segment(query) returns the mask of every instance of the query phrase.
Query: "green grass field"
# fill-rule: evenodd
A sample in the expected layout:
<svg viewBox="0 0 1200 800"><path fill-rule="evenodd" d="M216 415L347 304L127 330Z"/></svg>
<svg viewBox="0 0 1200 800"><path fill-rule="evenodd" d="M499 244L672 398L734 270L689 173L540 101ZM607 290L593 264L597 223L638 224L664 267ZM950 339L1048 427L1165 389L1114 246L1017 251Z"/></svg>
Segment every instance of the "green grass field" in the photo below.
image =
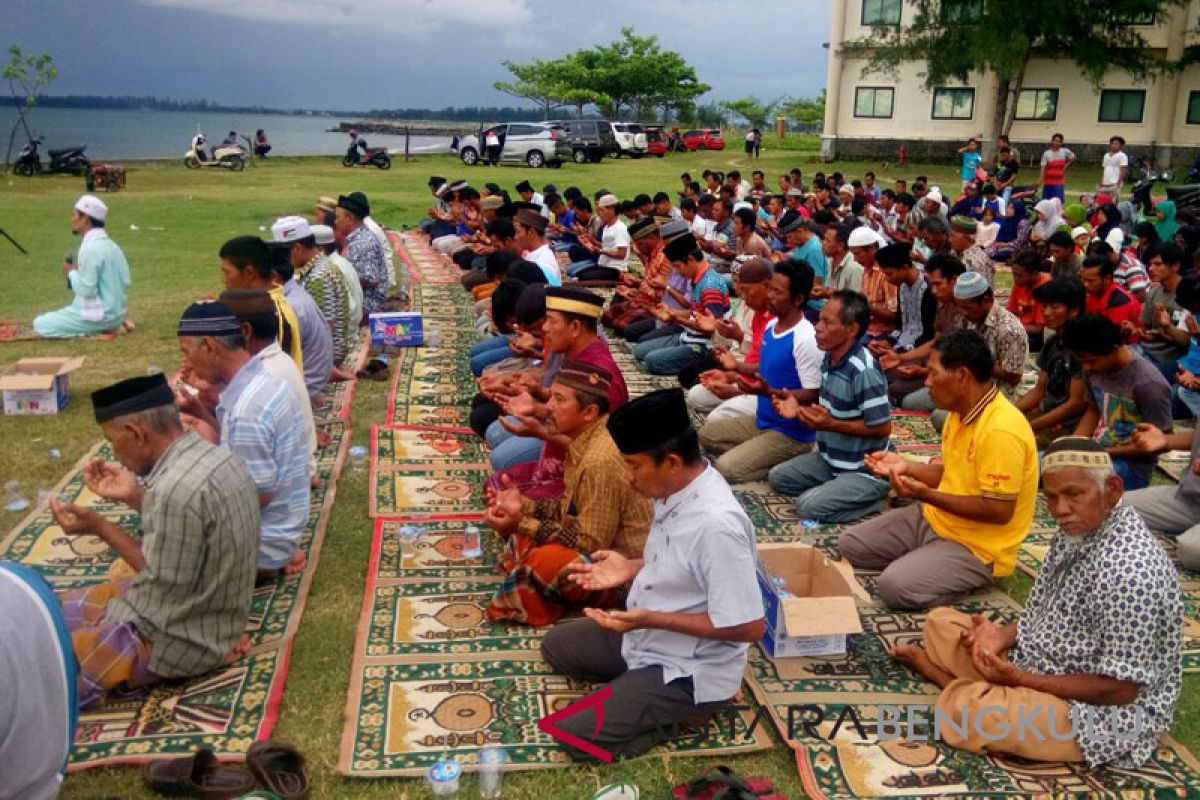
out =
<svg viewBox="0 0 1200 800"><path fill-rule="evenodd" d="M88 400L89 392L115 380L144 373L152 366L171 370L179 363L174 326L188 302L221 291L217 250L231 236L263 232L277 215L310 213L317 197L361 190L370 197L375 218L389 227L413 226L430 203L425 182L429 174L467 178L476 186L491 180L510 188L526 176L536 184L577 185L587 194L603 186L623 197L679 188L679 172L739 168L745 174L760 165L770 177L798 165L806 174L835 167L852 177L873 168L882 184L923 173L947 186L956 185L954 167L914 165L901 170L882 164L847 163L820 165L814 152L769 150L760 161L746 163L740 151L615 161L538 172L512 167L468 169L447 157L427 157L385 172L364 168L346 169L334 158L271 159L237 174L217 170L186 171L180 162L130 165L128 189L110 196L109 234L124 247L134 276L129 310L139 330L110 342L29 342L0 345L0 366L26 356L84 355L88 361L73 377L73 400L59 416L2 418L4 452L0 459L0 483L17 479L29 497L53 485L98 437ZM426 797L423 781L365 781L339 778L334 773L357 620L361 609L372 528L367 509L367 476L345 471L295 650L275 737L294 743L309 757L314 798ZM31 251L27 258L0 239L0 273L7 289L0 293L0 320L29 321L40 310L56 308L69 300L59 269L64 254L75 246L68 223L71 206L83 189L83 180L59 175L27 179L0 175L0 226ZM512 775L506 781L509 797L587 798L601 785L620 779L633 780L646 798L668 797L670 787L716 762L649 759L599 769L581 768ZM91 771L67 778L65 798L148 797L136 768ZM766 753L729 759L742 774L766 774L789 797L803 797L791 752L781 745ZM369 426L386 418L386 383L362 382L353 406L354 444L367 444ZM1175 734L1194 749L1200 742L1200 683L1189 677L1177 719ZM7 531L20 515L0 511L0 525ZM1029 581L1012 580L1010 590L1023 598ZM462 797L474 796L474 781L468 777Z"/></svg>

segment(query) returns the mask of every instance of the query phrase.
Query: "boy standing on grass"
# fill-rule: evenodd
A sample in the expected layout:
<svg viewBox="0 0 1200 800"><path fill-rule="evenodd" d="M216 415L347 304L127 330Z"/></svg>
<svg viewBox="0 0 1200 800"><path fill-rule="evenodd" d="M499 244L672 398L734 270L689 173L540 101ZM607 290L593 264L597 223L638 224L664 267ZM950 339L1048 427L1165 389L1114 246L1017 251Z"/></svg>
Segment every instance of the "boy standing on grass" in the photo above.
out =
<svg viewBox="0 0 1200 800"><path fill-rule="evenodd" d="M977 172L982 160L977 139L971 138L966 145L957 151L962 157L962 167L961 171L962 187L964 191L967 185L975 181Z"/></svg>

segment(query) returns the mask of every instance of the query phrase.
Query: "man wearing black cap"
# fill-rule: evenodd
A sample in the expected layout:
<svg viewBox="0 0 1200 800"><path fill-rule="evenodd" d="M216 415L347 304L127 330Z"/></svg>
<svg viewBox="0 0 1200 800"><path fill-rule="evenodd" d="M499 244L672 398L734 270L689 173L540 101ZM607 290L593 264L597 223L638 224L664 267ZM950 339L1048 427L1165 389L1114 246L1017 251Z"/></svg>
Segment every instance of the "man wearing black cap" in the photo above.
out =
<svg viewBox="0 0 1200 800"><path fill-rule="evenodd" d="M134 573L133 577L66 592L60 597L79 667L79 706L93 706L111 690L201 674L240 657L249 646L243 636L249 616L260 525L259 500L246 467L233 453L209 443L183 428L172 391L162 374L125 380L92 394L95 417L121 465L95 459L86 466L84 476L89 490L109 501L123 503L141 514L141 538L134 538L90 506L72 505L52 496L49 508L67 537L96 536L109 545Z"/></svg>
<svg viewBox="0 0 1200 800"><path fill-rule="evenodd" d="M704 331L698 320L704 316L724 317L729 311L729 289L724 277L709 265L694 236L689 232L669 241L664 250L675 271L688 280L690 308L675 311L663 303L655 309L655 316L661 323L682 325L682 331L677 335L659 337L640 342L634 349L634 355L654 375L677 375L682 367L704 351L711 348L711 333Z"/></svg>
<svg viewBox="0 0 1200 800"><path fill-rule="evenodd" d="M631 240L631 246L643 265L643 274L641 278L629 273L622 273L620 284L603 319L604 324L622 335L628 325L639 320L652 318L654 308L662 302L672 268L664 252L665 243L662 237L658 222L653 218L646 218L628 227Z"/></svg>
<svg viewBox="0 0 1200 800"><path fill-rule="evenodd" d="M364 224L364 220L369 214L370 208L365 196L359 192L340 196L335 214L335 230L346 242L344 254L358 273L364 292L364 306L366 314L375 313L384 301L391 283L391 271L386 252L372 233Z"/></svg>
<svg viewBox="0 0 1200 800"><path fill-rule="evenodd" d="M568 578L567 565L587 560L589 554L599 550L613 550L628 558L640 558L653 515L652 502L629 486L622 458L605 426L612 375L604 368L567 358L555 379L546 406L550 418L521 417L522 422L567 439L562 496L540 501L524 497L509 478L498 489L488 489L489 501L486 522L508 542L499 561L508 575L488 606L488 617L542 626L557 622L568 606L608 607L622 600L621 592L587 593Z"/></svg>
<svg viewBox="0 0 1200 800"><path fill-rule="evenodd" d="M640 397L612 415L607 426L623 457L634 488L655 500L655 514L642 559L632 560L612 551L593 552L590 563L573 564L574 580L584 589L597 592L630 585L625 610L585 609L586 618L561 624L550 631L542 642L542 655L555 671L578 680L606 683L612 694L605 704L602 725L590 707L558 723L561 728L621 758L637 756L669 737L672 727L713 713L739 692L750 643L760 640L766 628L756 577L756 546L753 526L721 476L703 460L681 389L668 389ZM568 754L581 761L595 758L568 745Z"/></svg>
<svg viewBox="0 0 1200 800"><path fill-rule="evenodd" d="M525 259L538 265L545 274L550 285L562 286L561 269L556 256L545 237L545 232L548 225L547 218L530 209L520 209L514 217L516 232L516 241L521 248Z"/></svg>
<svg viewBox="0 0 1200 800"><path fill-rule="evenodd" d="M298 546L308 519L311 488L309 464L310 456L306 433L299 423L303 414L289 384L267 373L261 361L250 356L240 322L224 304L217 302L193 303L184 313L178 325L178 339L190 374L212 386L224 386L214 414L192 402L183 410L200 413L223 444L243 459L257 488L262 509L262 527L257 561L260 581L272 580L282 572L298 572L306 566L306 556Z"/></svg>

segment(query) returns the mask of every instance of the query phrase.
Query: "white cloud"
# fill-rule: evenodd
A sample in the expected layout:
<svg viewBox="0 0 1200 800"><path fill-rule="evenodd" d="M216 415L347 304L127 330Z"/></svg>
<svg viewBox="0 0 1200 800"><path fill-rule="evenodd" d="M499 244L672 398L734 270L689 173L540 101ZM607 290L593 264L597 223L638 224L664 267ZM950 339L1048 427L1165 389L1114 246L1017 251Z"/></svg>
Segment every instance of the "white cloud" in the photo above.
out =
<svg viewBox="0 0 1200 800"><path fill-rule="evenodd" d="M398 0L335 0L331 2L313 2L309 0L200 0L139 0L146 5L241 18L258 22L303 25L348 33L359 31L372 34L386 33L413 40L427 39L450 28L468 26L511 33L533 23L534 15L528 0Z"/></svg>

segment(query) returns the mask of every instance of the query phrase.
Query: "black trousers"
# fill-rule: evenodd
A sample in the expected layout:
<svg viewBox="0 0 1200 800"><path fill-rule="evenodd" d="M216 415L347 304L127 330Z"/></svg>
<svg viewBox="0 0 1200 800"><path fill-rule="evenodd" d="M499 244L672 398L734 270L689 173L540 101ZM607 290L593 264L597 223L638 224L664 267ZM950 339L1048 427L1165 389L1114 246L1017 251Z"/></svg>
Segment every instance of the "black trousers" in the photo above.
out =
<svg viewBox="0 0 1200 800"><path fill-rule="evenodd" d="M597 733L595 707L585 709L558 723L558 727L613 754L615 759L636 757L672 737L680 726L695 724L698 729L723 703L695 704L691 677L664 682L662 668L656 666L630 670L621 655L622 635L602 628L587 618L560 623L548 632L541 645L542 656L556 672L578 680L606 684L614 690L603 706L603 724ZM589 762L599 760L565 743L564 747L574 760Z"/></svg>
<svg viewBox="0 0 1200 800"><path fill-rule="evenodd" d="M710 350L706 350L693 360L684 365L678 374L678 380L683 388L689 389L700 382L700 375L706 371L720 368Z"/></svg>
<svg viewBox="0 0 1200 800"><path fill-rule="evenodd" d="M484 437L488 427L502 415L502 409L499 404L487 399L481 394L476 394L473 399L469 425L479 437Z"/></svg>

